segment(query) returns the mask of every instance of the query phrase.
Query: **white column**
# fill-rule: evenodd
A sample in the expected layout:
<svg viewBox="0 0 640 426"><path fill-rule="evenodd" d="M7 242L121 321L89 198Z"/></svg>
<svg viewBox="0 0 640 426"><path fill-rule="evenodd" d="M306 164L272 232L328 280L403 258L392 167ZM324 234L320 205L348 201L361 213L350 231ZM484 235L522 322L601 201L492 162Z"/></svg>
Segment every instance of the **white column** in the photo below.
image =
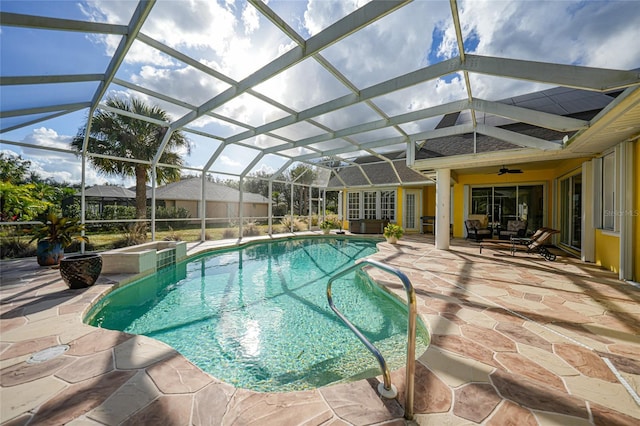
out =
<svg viewBox="0 0 640 426"><path fill-rule="evenodd" d="M445 250L449 250L450 226L450 184L451 180L450 175L450 169L438 169L436 172L436 216L435 245L437 249Z"/></svg>
<svg viewBox="0 0 640 426"><path fill-rule="evenodd" d="M203 170L201 178L201 194L199 209L199 213L201 221L201 240L202 242L206 241L206 205L207 201L206 196L206 184L207 180L206 171Z"/></svg>
<svg viewBox="0 0 640 426"><path fill-rule="evenodd" d="M619 220L620 238L620 255L619 280L631 280L633 276L633 210L634 194L637 194L637 188L634 187L633 172L633 163L634 163L632 142L623 142L617 150L616 154L619 158L619 167L618 165L620 183L618 216Z"/></svg>
<svg viewBox="0 0 640 426"><path fill-rule="evenodd" d="M272 206L273 202L273 182L269 179L268 186L268 196L269 200L268 205L268 235L272 235L273 222L272 213L273 215L273 210Z"/></svg>
<svg viewBox="0 0 640 426"><path fill-rule="evenodd" d="M593 208L594 202L594 195L595 191L594 186L593 161L587 161L582 164L581 210L581 260L584 262L595 262L595 237L594 214Z"/></svg>
<svg viewBox="0 0 640 426"><path fill-rule="evenodd" d="M241 240L243 236L243 225L244 217L243 186L243 177L240 177L239 182L239 240Z"/></svg>
<svg viewBox="0 0 640 426"><path fill-rule="evenodd" d="M157 171L156 167L152 165L151 170L151 177L152 182L151 186L152 188L151 195L151 237L152 241L156 241L156 198L157 176Z"/></svg>

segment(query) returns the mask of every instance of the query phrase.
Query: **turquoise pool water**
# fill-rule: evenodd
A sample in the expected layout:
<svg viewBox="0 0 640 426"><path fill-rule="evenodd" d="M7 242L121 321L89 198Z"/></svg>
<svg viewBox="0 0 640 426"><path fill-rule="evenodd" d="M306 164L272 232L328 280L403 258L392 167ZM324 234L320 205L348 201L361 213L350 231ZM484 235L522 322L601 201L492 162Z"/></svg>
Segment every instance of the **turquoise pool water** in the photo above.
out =
<svg viewBox="0 0 640 426"><path fill-rule="evenodd" d="M327 281L335 273L352 265L356 259L376 253L374 240L326 237L288 240L253 244L243 248L201 255L114 291L97 304L87 317L88 324L152 337L170 345L203 370L234 386L261 391L288 391L316 388L333 383L380 375L376 359L329 308L326 296ZM381 351L392 370L406 364L406 306L368 280L367 274L359 273L334 282L332 292L334 303ZM417 355L425 350L428 343L426 328L418 323Z"/></svg>

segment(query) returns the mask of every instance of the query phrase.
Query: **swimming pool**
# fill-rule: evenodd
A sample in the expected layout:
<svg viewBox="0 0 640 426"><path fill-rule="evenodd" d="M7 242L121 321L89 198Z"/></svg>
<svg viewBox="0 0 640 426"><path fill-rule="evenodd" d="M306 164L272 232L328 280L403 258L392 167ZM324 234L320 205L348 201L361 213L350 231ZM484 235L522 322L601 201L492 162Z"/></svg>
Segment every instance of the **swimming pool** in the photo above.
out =
<svg viewBox="0 0 640 426"><path fill-rule="evenodd" d="M261 391L289 391L315 388L334 383L380 375L378 363L357 338L329 308L326 296L327 282L332 275L352 265L356 259L376 253L376 240L326 237L283 240L251 244L245 247L200 255L116 290L100 301L88 314L85 321L92 325L152 337L170 345L203 370L233 386ZM370 281L365 273L349 275L333 284L334 304L381 350L391 370L405 365L407 314L406 306ZM419 322L417 333L417 353L424 351L428 343L428 333Z"/></svg>

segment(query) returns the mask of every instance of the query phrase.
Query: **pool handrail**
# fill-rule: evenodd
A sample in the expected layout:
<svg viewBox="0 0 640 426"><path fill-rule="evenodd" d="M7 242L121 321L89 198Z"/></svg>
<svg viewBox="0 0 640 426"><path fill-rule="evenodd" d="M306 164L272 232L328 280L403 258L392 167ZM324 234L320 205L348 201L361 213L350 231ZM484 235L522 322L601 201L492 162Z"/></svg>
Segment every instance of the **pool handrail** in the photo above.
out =
<svg viewBox="0 0 640 426"><path fill-rule="evenodd" d="M368 266L372 266L398 276L402 282L407 295L408 317L407 342L406 386L405 403L405 418L409 420L413 419L415 365L416 331L416 318L417 314L415 290L408 277L398 269L372 259L366 258L357 260L354 265L332 276L327 283L327 297L329 305L339 318L346 324L377 359L383 374L383 383L378 386L378 390L384 397L393 398L397 395L397 391L391 382L389 369L381 353L338 309L333 302L331 291L333 281L338 279L358 269Z"/></svg>

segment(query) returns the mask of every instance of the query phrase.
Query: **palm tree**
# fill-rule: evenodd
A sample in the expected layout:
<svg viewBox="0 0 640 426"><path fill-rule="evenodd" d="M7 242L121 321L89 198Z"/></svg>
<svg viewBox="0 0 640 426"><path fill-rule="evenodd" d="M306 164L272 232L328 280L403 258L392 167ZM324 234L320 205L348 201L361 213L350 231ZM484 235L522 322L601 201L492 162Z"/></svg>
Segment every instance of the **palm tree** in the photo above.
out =
<svg viewBox="0 0 640 426"><path fill-rule="evenodd" d="M87 152L114 157L151 161L156 154L167 129L154 123L104 110L98 110L92 119ZM150 179L151 165L108 158L88 156L90 163L105 175L116 175L124 177L136 177L136 217L143 220L146 216L146 184ZM150 106L135 98L128 99L108 98L105 105L113 108L158 120L169 121L169 115L158 106ZM160 158L160 163L182 166L183 162L178 149L189 151L190 142L182 132L174 130ZM180 168L157 167L157 183L176 182L180 177ZM82 149L86 130L86 126L80 129L70 145L79 153Z"/></svg>

